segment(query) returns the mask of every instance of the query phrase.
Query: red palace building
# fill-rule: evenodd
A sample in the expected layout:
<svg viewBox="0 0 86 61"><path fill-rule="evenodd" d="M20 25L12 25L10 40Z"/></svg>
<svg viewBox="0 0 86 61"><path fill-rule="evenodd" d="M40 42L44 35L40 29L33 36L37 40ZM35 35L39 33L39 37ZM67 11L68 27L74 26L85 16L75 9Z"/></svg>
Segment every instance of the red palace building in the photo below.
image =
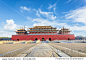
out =
<svg viewBox="0 0 86 61"><path fill-rule="evenodd" d="M12 40L18 41L27 40L34 40L32 41L39 40L43 41L50 40L50 41L57 40L74 40L75 39L74 34L70 34L71 31L70 30L63 27L61 30L57 30L57 28L50 26L36 26L32 28L28 28L30 29L26 31L23 27L22 29L17 29L17 31L14 31L18 34L16 35L12 35ZM29 33L30 34L27 33L28 31Z"/></svg>

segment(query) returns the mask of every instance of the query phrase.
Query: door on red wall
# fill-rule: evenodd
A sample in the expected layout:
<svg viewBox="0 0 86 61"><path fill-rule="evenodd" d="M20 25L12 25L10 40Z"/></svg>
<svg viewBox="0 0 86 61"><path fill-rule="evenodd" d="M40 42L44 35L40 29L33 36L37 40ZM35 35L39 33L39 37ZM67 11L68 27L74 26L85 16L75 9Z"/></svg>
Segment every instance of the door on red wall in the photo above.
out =
<svg viewBox="0 0 86 61"><path fill-rule="evenodd" d="M42 37L42 41L45 41L44 37L43 39Z"/></svg>
<svg viewBox="0 0 86 61"><path fill-rule="evenodd" d="M70 38L67 39L70 40Z"/></svg>
<svg viewBox="0 0 86 61"><path fill-rule="evenodd" d="M49 38L49 41L51 41L51 38Z"/></svg>
<svg viewBox="0 0 86 61"><path fill-rule="evenodd" d="M36 41L39 39L35 38L35 42Z"/></svg>
<svg viewBox="0 0 86 61"><path fill-rule="evenodd" d="M19 39L16 40L19 41Z"/></svg>

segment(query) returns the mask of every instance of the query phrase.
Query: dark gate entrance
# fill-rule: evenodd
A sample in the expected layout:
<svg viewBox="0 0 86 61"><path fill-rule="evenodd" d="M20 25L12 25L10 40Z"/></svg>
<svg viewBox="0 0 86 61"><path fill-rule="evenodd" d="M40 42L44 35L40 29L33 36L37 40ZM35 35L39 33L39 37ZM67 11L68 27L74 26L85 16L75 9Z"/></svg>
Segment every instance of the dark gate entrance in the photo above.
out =
<svg viewBox="0 0 86 61"><path fill-rule="evenodd" d="M70 40L70 38L67 39Z"/></svg>
<svg viewBox="0 0 86 61"><path fill-rule="evenodd" d="M35 38L35 42L36 41L39 39Z"/></svg>
<svg viewBox="0 0 86 61"><path fill-rule="evenodd" d="M49 38L49 41L51 41L51 38Z"/></svg>
<svg viewBox="0 0 86 61"><path fill-rule="evenodd" d="M19 41L19 39L16 40Z"/></svg>
<svg viewBox="0 0 86 61"><path fill-rule="evenodd" d="M42 41L45 41L44 37L43 39L42 37Z"/></svg>

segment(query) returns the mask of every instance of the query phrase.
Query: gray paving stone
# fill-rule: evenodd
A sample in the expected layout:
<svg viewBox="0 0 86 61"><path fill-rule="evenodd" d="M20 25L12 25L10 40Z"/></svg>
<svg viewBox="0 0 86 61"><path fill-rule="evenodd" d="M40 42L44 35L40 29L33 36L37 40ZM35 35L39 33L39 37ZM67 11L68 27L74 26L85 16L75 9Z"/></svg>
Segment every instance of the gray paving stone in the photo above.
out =
<svg viewBox="0 0 86 61"><path fill-rule="evenodd" d="M57 49L47 44L49 46L61 57L70 57L70 56Z"/></svg>
<svg viewBox="0 0 86 61"><path fill-rule="evenodd" d="M23 57L27 55L28 54L20 54L15 57Z"/></svg>
<svg viewBox="0 0 86 61"><path fill-rule="evenodd" d="M49 46L44 43L41 43L28 54L27 55L26 57L58 57L58 56Z"/></svg>
<svg viewBox="0 0 86 61"><path fill-rule="evenodd" d="M21 54L18 54L17 57L24 57L29 53L36 47L40 44L36 44L38 45L34 46L31 48L25 51L21 52Z"/></svg>

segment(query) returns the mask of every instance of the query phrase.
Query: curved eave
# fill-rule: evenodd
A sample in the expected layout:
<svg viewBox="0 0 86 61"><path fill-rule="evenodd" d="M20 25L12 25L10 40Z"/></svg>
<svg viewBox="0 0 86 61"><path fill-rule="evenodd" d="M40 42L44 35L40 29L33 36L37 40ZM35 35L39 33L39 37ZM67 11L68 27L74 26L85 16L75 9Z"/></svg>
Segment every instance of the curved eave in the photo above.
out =
<svg viewBox="0 0 86 61"><path fill-rule="evenodd" d="M60 31L58 30L26 30L29 31Z"/></svg>

